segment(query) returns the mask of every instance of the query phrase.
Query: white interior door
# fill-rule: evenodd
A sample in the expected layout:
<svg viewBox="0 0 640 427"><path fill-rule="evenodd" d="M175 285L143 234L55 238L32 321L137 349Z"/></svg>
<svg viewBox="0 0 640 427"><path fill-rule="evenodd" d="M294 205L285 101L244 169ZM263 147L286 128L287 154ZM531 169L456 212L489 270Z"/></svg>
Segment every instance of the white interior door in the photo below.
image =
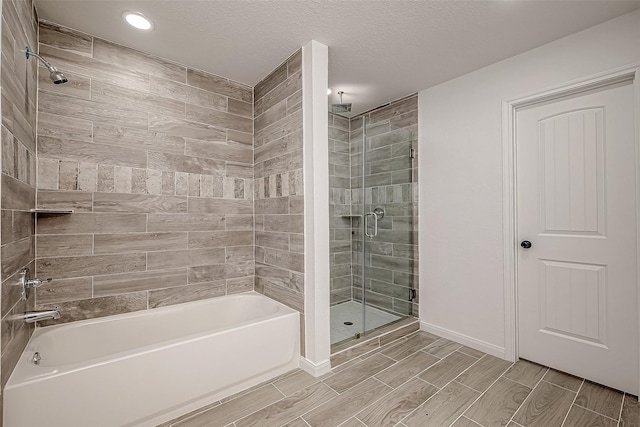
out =
<svg viewBox="0 0 640 427"><path fill-rule="evenodd" d="M636 166L633 82L629 81L522 108L516 111L517 189L517 218L519 242L517 268L519 357L533 361L637 395L639 390L638 329L636 202Z"/></svg>

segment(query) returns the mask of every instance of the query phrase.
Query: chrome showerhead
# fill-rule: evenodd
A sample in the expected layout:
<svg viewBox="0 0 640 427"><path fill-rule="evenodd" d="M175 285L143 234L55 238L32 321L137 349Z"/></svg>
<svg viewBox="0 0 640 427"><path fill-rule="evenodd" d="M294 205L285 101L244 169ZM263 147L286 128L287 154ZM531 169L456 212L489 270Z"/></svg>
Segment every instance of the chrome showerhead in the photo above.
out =
<svg viewBox="0 0 640 427"><path fill-rule="evenodd" d="M50 77L54 84L62 84L68 82L68 80L65 75L52 66L49 70L50 72Z"/></svg>
<svg viewBox="0 0 640 427"><path fill-rule="evenodd" d="M24 51L27 59L31 56L38 58L46 67L50 73L50 77L54 84L62 84L67 82L68 80L64 74L56 69L57 68L50 64L43 58L37 54L31 52L27 45Z"/></svg>
<svg viewBox="0 0 640 427"><path fill-rule="evenodd" d="M352 112L351 111L352 103L348 103L344 104L342 99L344 92L339 90L338 94L340 97L340 103L331 105L331 112L335 114Z"/></svg>

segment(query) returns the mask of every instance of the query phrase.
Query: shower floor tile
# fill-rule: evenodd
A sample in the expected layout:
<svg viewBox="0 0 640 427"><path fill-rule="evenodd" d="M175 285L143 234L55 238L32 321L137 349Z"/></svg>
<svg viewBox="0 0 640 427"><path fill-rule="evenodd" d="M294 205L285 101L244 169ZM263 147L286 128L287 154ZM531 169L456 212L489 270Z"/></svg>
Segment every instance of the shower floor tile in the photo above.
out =
<svg viewBox="0 0 640 427"><path fill-rule="evenodd" d="M351 338L358 332L362 332L362 303L354 301L349 301L331 307L330 317L331 323L331 344ZM380 327L402 318L373 307L366 306L365 310L366 318L366 330L369 330ZM344 322L352 322L352 325L345 325Z"/></svg>

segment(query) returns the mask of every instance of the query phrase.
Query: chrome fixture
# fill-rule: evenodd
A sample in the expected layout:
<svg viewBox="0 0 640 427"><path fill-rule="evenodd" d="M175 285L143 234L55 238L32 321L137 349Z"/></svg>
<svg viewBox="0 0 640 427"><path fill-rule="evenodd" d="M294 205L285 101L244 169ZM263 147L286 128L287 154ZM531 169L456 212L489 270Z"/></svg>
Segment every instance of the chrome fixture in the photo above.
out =
<svg viewBox="0 0 640 427"><path fill-rule="evenodd" d="M53 310L33 311L28 311L23 313L22 318L26 323L32 323L40 321L49 320L53 319L54 320L60 319L61 315L60 310L55 306Z"/></svg>
<svg viewBox="0 0 640 427"><path fill-rule="evenodd" d="M39 353L40 352L35 352L32 358L32 363L36 365L39 365L42 358L41 357Z"/></svg>
<svg viewBox="0 0 640 427"><path fill-rule="evenodd" d="M64 74L59 71L38 54L34 53L30 50L28 46L26 46L24 51L27 59L31 56L38 58L47 68L50 74L50 77L54 84L62 84L67 82L68 80Z"/></svg>
<svg viewBox="0 0 640 427"><path fill-rule="evenodd" d="M343 103L343 97L344 91L340 91L338 92L337 92L340 98L340 102L337 104L332 104L331 107L331 112L335 114L336 113L346 113L351 112L352 104L350 103Z"/></svg>
<svg viewBox="0 0 640 427"><path fill-rule="evenodd" d="M384 208L380 207L377 207L372 211L365 213L365 236L372 238L377 236L378 232L378 221L383 219L385 214ZM369 233L369 217L373 217L374 220L373 233Z"/></svg>
<svg viewBox="0 0 640 427"><path fill-rule="evenodd" d="M42 284L47 283L52 281L52 278L48 278L43 280L35 278L31 278L30 274L30 270L27 268L23 268L20 272L19 279L19 283L21 287L21 293L22 299L27 300L29 297L30 289L40 287Z"/></svg>
<svg viewBox="0 0 640 427"><path fill-rule="evenodd" d="M365 236L368 237L372 238L377 236L378 232L378 216L376 213L372 212L367 212L364 217L365 221ZM374 221L373 233L369 233L369 217L373 217Z"/></svg>
<svg viewBox="0 0 640 427"><path fill-rule="evenodd" d="M384 208L382 207L376 207L373 211L373 213L377 216L377 220L381 220L384 218L385 214Z"/></svg>

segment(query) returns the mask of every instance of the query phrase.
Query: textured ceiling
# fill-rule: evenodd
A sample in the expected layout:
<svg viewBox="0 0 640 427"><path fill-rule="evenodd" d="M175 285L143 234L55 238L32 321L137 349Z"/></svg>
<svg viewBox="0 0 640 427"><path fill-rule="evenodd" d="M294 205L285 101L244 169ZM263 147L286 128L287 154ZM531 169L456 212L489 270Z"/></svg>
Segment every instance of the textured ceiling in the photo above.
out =
<svg viewBox="0 0 640 427"><path fill-rule="evenodd" d="M198 1L183 0L109 1L87 0L77 1L35 0L41 18L253 86L302 45L314 39L329 46L330 57L329 82L334 91L329 102L337 102L337 90L345 91L344 101L353 103L354 112L361 112L549 42L639 8L640 1L582 0L556 1L527 1L511 0L489 1L443 1L269 0L220 0ZM145 32L128 27L120 16L126 10L138 11L151 18L155 26L153 31Z"/></svg>

